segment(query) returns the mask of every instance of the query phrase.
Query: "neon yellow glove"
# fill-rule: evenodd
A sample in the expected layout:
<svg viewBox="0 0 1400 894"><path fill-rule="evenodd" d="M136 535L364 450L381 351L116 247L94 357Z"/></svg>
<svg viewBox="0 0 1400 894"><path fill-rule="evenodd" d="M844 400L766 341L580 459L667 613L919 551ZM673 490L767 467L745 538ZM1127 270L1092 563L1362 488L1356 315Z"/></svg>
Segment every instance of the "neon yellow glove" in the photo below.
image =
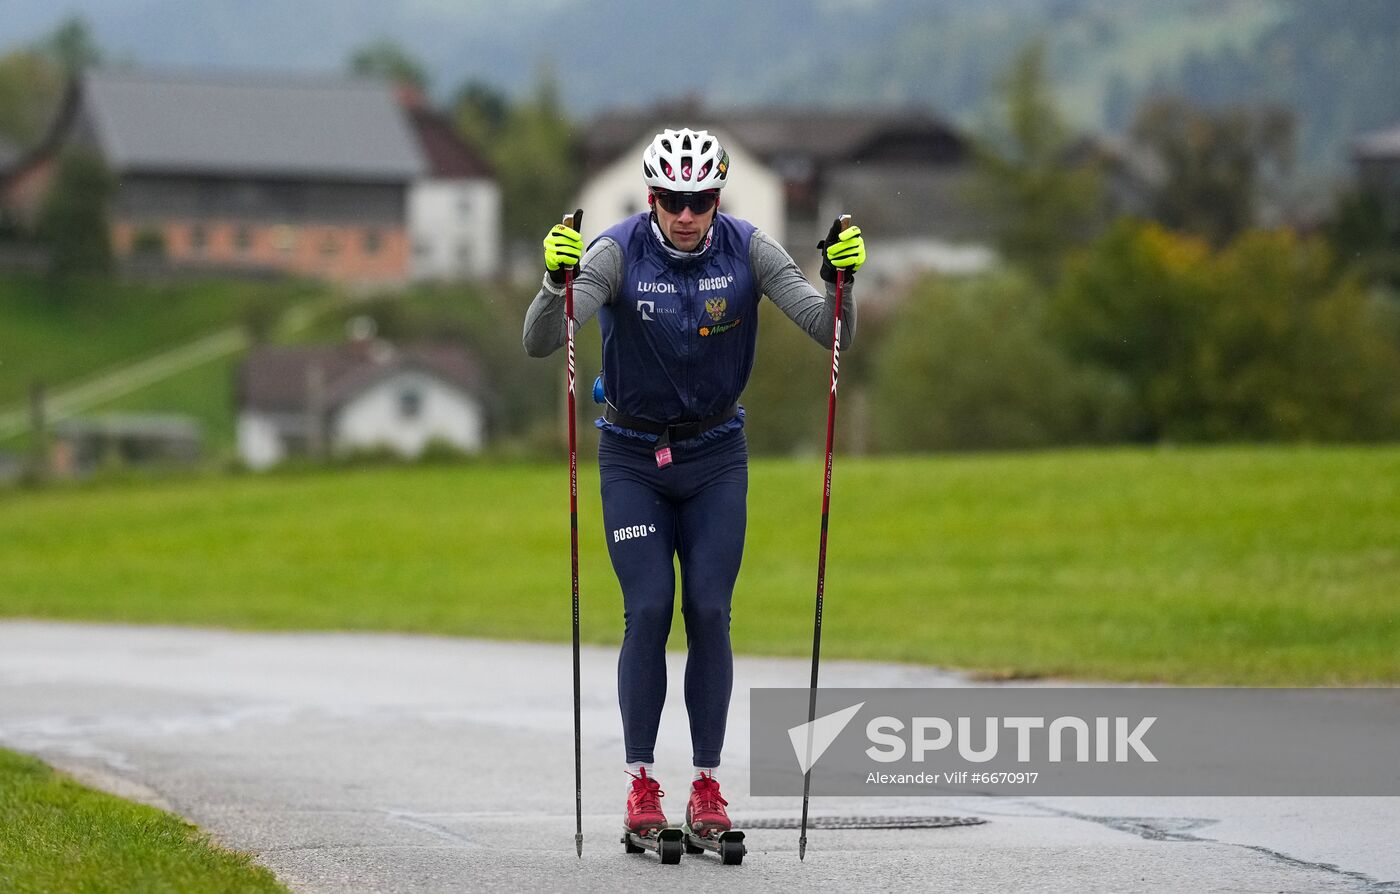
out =
<svg viewBox="0 0 1400 894"><path fill-rule="evenodd" d="M545 264L552 280L558 285L564 282L563 268L573 268L577 266L583 253L583 243L579 232L562 224L554 225L544 240Z"/></svg>
<svg viewBox="0 0 1400 894"><path fill-rule="evenodd" d="M835 282L837 268L845 270L848 280L866 261L866 251L860 228L854 225L840 231L840 218L836 219L828 235L818 246L823 252L823 260L820 277L829 282Z"/></svg>

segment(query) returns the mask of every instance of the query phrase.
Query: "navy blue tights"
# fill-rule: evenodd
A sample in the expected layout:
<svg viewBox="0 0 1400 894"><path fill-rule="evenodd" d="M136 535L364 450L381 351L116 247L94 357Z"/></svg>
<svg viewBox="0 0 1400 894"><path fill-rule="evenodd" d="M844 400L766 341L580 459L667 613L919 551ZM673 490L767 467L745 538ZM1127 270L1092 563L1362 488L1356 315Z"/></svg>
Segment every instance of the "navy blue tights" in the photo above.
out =
<svg viewBox="0 0 1400 894"><path fill-rule="evenodd" d="M601 430L599 456L604 523L611 559L623 592L625 629L618 667L618 688L628 762L651 762L667 686L665 649L671 626L675 591L674 557L679 556L683 615L688 646L685 691L695 766L718 767L732 688L732 657L729 634L731 598L741 561L746 527L747 447L742 429L711 439L676 444L672 466L658 469L651 444Z"/></svg>

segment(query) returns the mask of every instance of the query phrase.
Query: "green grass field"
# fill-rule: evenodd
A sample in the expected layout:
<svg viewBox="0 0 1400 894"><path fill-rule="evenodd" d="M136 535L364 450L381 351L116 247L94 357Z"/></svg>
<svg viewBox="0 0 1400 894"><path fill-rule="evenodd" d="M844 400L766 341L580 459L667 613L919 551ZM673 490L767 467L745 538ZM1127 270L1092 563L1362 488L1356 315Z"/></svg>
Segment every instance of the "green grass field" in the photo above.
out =
<svg viewBox="0 0 1400 894"><path fill-rule="evenodd" d="M1007 677L1044 675L1202 684L1351 684L1400 682L1400 448L1243 448L1126 450L904 459L839 459L835 470L823 656L930 663ZM387 630L564 642L570 638L567 476L558 466L476 464L103 484L0 495L0 615L206 625L256 629ZM815 461L755 460L750 488L749 536L732 618L735 648L746 653L810 655L822 467ZM621 599L607 557L598 507L596 462L589 455L580 460L582 636L594 644L620 641ZM684 648L679 616L671 646Z"/></svg>
<svg viewBox="0 0 1400 894"><path fill-rule="evenodd" d="M252 863L250 857L220 849L194 827L177 817L85 788L31 758L0 749L0 890L11 892L179 892L185 894L212 892L287 892L267 870Z"/></svg>
<svg viewBox="0 0 1400 894"><path fill-rule="evenodd" d="M0 277L0 408L23 404L34 379L56 389L230 326L241 325L252 315L268 316L312 298L325 300L326 287L292 281L263 283L228 280L194 282L163 286L100 281L57 283L38 278Z"/></svg>

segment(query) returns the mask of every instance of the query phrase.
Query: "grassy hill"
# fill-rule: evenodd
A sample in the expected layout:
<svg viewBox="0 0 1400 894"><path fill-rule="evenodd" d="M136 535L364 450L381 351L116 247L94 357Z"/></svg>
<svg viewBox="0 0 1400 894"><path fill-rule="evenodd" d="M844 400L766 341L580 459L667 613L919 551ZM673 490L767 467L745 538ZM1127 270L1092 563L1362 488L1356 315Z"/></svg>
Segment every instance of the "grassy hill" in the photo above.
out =
<svg viewBox="0 0 1400 894"><path fill-rule="evenodd" d="M1400 448L1241 448L1144 450L838 461L835 472L823 655L948 665L1000 676L1064 675L1078 678L1251 685L1400 684ZM174 480L0 493L0 611L2 615L278 629L387 630L565 642L570 635L566 473L563 461L549 466L484 464ZM752 477L748 547L734 606L734 646L745 653L809 655L822 464L815 460L755 460ZM622 607L602 538L591 437L585 437L580 479L583 639L595 643L619 642ZM672 645L684 642L678 617Z"/></svg>
<svg viewBox="0 0 1400 894"><path fill-rule="evenodd" d="M0 278L0 416L24 409L32 382L43 381L51 398L74 385L102 379L143 360L222 331L259 329L274 343L343 341L348 318L365 313L378 321L380 334L392 340L447 337L469 345L484 367L493 387L488 399L498 418L497 434L509 434L552 406L554 368L527 359L519 348L518 327L530 297L519 290L462 286L422 287L380 296L352 296L331 285L291 281L270 282L213 280L166 285L91 282L59 286L43 279ZM201 424L212 457L229 457L234 440L234 374L245 351L222 355L124 394L88 403L82 413L158 413L190 416ZM23 450L27 435L0 438L0 449ZM514 415L498 411L508 406Z"/></svg>
<svg viewBox="0 0 1400 894"><path fill-rule="evenodd" d="M252 318L270 315L304 301L327 296L326 287L303 283L268 283L228 280L202 281L163 286L97 280L62 284L39 278L0 277L0 407L25 402L30 383L37 379L55 387L89 377L230 326L241 326Z"/></svg>
<svg viewBox="0 0 1400 894"><path fill-rule="evenodd" d="M261 325L273 326L288 309L333 306L340 297L323 285L293 282L270 283L229 280L200 281L163 286L105 281L57 283L41 278L0 277L0 414L24 408L32 385L41 381L51 399L74 385L102 380L138 362L221 331ZM85 412L156 412L188 415L202 423L209 443L224 446L232 440L232 375L238 356L223 356L151 385L83 407ZM24 434L0 441L0 447L19 448L26 443Z"/></svg>

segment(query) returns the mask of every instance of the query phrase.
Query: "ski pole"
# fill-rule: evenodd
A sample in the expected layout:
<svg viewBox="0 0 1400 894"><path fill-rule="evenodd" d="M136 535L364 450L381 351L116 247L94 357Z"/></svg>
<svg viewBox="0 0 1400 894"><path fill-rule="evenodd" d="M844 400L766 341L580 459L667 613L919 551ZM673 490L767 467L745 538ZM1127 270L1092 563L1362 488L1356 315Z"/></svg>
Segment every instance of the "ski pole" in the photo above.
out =
<svg viewBox="0 0 1400 894"><path fill-rule="evenodd" d="M833 437L836 412L841 331L841 309L845 270L836 268L832 356L826 439L826 452L816 596L812 667L809 696L809 710L807 730L807 753L799 844L799 859L804 860L807 841L806 832L808 816L811 770L812 724L815 719L824 592L824 585L833 458ZM851 216L842 214L839 218L838 232L842 232L851 226Z"/></svg>
<svg viewBox="0 0 1400 894"><path fill-rule="evenodd" d="M578 535L575 383L576 381L574 335L576 326L573 299L573 267L565 267L565 302L566 308L568 435L570 470L570 514L571 536L572 598L573 698L576 792L576 855L581 859L583 844L581 794L581 700ZM572 229L579 230L584 212L579 208L573 214L564 216L563 224Z"/></svg>

